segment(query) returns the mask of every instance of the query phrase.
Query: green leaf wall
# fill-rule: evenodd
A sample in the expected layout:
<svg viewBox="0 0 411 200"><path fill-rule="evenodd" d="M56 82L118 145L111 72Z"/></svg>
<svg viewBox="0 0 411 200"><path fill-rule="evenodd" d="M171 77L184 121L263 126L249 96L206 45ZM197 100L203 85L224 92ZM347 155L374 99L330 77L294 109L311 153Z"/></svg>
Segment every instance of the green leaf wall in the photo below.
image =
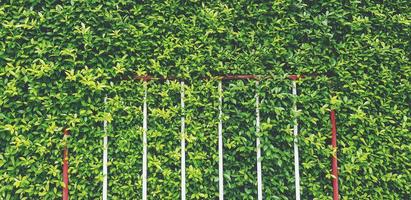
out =
<svg viewBox="0 0 411 200"><path fill-rule="evenodd" d="M187 199L216 199L218 195L218 156L217 143L218 101L217 80L199 80L199 78L227 74L256 74L273 76L271 80L262 80L256 89L254 81L223 81L224 99L223 112L225 198L230 199L256 199L255 108L255 92L260 95L263 190L265 199L294 199L294 182L292 136L293 116L299 119L300 164L302 199L331 199L332 191L330 165L331 154L329 109L334 108L337 112L340 195L344 199L409 199L411 192L410 76L411 72L410 47L411 6L407 0L381 1L298 1L290 0L268 1L171 1L142 1L122 0L114 1L74 0L68 1L8 0L0 3L0 199L61 199L62 181L62 148L67 143L70 153L70 199L101 199L102 188L103 120L109 120L109 199L141 199L142 143L142 122L143 82L129 80L131 74L175 77L186 81L186 108L183 112L180 107L180 86L178 81L153 81L148 84L149 127L148 136L148 195L155 199L178 199L180 194L180 117L184 112L186 123ZM291 83L285 74L329 73L333 76L298 80L298 98L291 96ZM62 130L65 126L71 130L71 137L63 139ZM299 111L292 112L292 103L296 99ZM107 104L102 103L105 96L109 98Z"/></svg>

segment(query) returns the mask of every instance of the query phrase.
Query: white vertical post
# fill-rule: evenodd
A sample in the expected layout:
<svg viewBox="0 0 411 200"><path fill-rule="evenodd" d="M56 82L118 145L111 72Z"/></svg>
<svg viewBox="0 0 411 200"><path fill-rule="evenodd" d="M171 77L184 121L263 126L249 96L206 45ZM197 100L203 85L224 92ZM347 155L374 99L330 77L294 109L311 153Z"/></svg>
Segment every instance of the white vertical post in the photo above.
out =
<svg viewBox="0 0 411 200"><path fill-rule="evenodd" d="M219 160L219 200L223 200L224 198L224 185L223 166L223 144L222 125L222 108L223 100L222 85L222 81L219 81L218 83L219 103L219 107L218 105L219 110L219 114L218 119L219 117L218 132L218 142Z"/></svg>
<svg viewBox="0 0 411 200"><path fill-rule="evenodd" d="M256 92L255 96L256 104L256 133L257 137L256 141L257 155L257 178L258 196L258 200L262 200L263 198L263 194L262 187L263 189L262 182L262 174L261 153L260 142L260 138L258 135L260 131L260 121L259 102L259 97L258 90L259 82L257 79L256 84Z"/></svg>
<svg viewBox="0 0 411 200"><path fill-rule="evenodd" d="M102 196L103 194L103 200L107 200L108 186L108 144L107 125L107 120L104 120L103 125L104 132L103 145L103 191ZM106 106L107 100L107 96L105 96L104 101L104 106Z"/></svg>
<svg viewBox="0 0 411 200"><path fill-rule="evenodd" d="M297 139L298 133L298 123L297 118L298 117L294 116L294 124L293 130L294 140L294 155L295 175L295 180L296 196L296 200L300 200L300 182L299 165L299 161L298 142L298 137ZM292 83L292 93L296 99L297 96L297 91L296 80L293 80ZM297 103L295 99L293 103L294 111L294 115L297 113Z"/></svg>
<svg viewBox="0 0 411 200"><path fill-rule="evenodd" d="M147 112L147 81L144 81L144 90L143 109L143 163L142 182L142 198L143 200L147 200L147 129L148 131L147 120L148 117Z"/></svg>
<svg viewBox="0 0 411 200"><path fill-rule="evenodd" d="M181 200L185 200L186 198L186 177L185 154L185 118L184 114L185 114L184 110L185 106L184 101L184 83L185 82L181 81L181 107L182 111L181 120Z"/></svg>

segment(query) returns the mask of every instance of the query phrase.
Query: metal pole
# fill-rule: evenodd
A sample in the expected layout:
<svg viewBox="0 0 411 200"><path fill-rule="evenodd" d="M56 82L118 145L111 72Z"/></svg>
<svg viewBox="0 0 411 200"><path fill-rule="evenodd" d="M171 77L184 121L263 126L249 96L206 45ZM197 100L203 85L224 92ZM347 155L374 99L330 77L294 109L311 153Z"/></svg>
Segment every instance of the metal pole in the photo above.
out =
<svg viewBox="0 0 411 200"><path fill-rule="evenodd" d="M223 100L222 85L222 81L219 81L218 83L219 103L219 114L218 119L219 117L218 132L218 141L219 161L219 200L223 200L224 198L224 185L223 166L223 144L222 125L222 113L223 115L222 108Z"/></svg>
<svg viewBox="0 0 411 200"><path fill-rule="evenodd" d="M263 194L262 187L263 189L262 180L262 170L261 157L260 138L258 135L260 131L260 121L259 102L259 96L258 91L259 81L256 81L256 89L257 91L255 95L256 101L256 133L257 137L256 141L257 155L257 178L258 196L258 200L262 200L263 198Z"/></svg>
<svg viewBox="0 0 411 200"><path fill-rule="evenodd" d="M148 118L147 111L147 81L144 81L143 86L144 84L144 90L143 109L143 163L142 182L142 198L143 200L147 200L147 132L148 128L147 123Z"/></svg>
<svg viewBox="0 0 411 200"><path fill-rule="evenodd" d="M63 181L64 185L62 195L62 199L64 200L68 200L69 198L68 181L69 183L68 167L69 169L68 164L69 164L68 159L69 159L68 154L67 140L66 140L64 145L63 158ZM69 131L66 129L63 130L64 136L64 138L67 138L69 135Z"/></svg>
<svg viewBox="0 0 411 200"><path fill-rule="evenodd" d="M184 83L185 82L181 81L181 107L182 111L181 120L181 200L185 200L186 198L186 179L185 152L185 121L184 110L185 106L184 101Z"/></svg>
<svg viewBox="0 0 411 200"><path fill-rule="evenodd" d="M295 180L296 196L296 200L300 200L300 180L299 165L299 161L298 142L298 137L297 139L298 133L298 123L297 118L298 117L294 116L294 125L293 129L294 141L294 158L295 176ZM295 98L296 96L297 98L297 90L296 81L294 78L292 81L292 92ZM297 112L297 104L296 100L294 100L293 105L295 115Z"/></svg>
<svg viewBox="0 0 411 200"><path fill-rule="evenodd" d="M335 154L332 155L332 171L333 177L332 181L333 185L333 200L337 200L339 199L338 182L338 173L337 154L337 132L336 123L335 110L331 110L330 115L332 127L332 142L331 140L333 150L335 151Z"/></svg>
<svg viewBox="0 0 411 200"><path fill-rule="evenodd" d="M107 126L107 120L104 120L103 125L104 130L103 147L103 200L107 200L108 186L108 164L108 145ZM104 104L106 107L107 99L107 95L104 99Z"/></svg>

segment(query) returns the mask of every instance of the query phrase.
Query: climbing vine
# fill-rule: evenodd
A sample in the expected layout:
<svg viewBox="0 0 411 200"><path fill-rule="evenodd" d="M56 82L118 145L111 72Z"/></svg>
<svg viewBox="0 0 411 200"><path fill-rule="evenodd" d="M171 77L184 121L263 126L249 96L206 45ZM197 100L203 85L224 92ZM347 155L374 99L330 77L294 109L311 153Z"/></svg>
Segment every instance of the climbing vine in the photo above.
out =
<svg viewBox="0 0 411 200"><path fill-rule="evenodd" d="M294 199L293 144L292 128L294 116L298 119L302 199L331 199L332 189L331 185L330 158L334 152L330 145L331 127L329 117L330 108L337 112L340 194L343 199L408 199L411 190L410 125L410 18L411 8L408 1L290 1L144 1L124 0L114 1L81 0L61 1L9 1L0 2L0 199L59 199L63 187L61 170L63 145L67 143L70 154L69 185L70 199L100 199L102 191L103 122L108 121L107 135L109 139L109 199L142 198L142 106L144 90L142 80L133 80L133 76L175 77L172 81L157 80L148 82L148 196L158 199L179 199L180 192L180 116L186 116L186 139L187 199L214 199L218 197L218 157L217 144L218 100L217 81L213 77L225 74L257 74L271 78L261 81L257 89L254 80L223 81L224 188L226 199L256 199L255 94L260 94L262 167L264 197L268 199ZM314 74L318 74L317 78L309 77L297 80L298 97L291 96L291 83L286 74ZM186 80L186 109L180 109L180 80ZM62 128L70 129L70 137L63 139ZM295 113L292 108L294 99L299 107ZM107 96L107 104L102 100Z"/></svg>

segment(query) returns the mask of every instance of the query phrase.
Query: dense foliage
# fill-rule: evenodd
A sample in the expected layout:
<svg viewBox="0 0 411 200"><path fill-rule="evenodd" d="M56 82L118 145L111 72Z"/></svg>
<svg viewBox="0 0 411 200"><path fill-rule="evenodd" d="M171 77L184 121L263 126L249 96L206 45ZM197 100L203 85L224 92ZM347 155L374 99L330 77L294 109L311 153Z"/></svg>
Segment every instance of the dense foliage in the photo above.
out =
<svg viewBox="0 0 411 200"><path fill-rule="evenodd" d="M178 81L153 81L148 84L149 123L148 144L149 153L148 194L154 199L177 199L180 194L180 117L183 113L187 119L187 195L189 199L215 199L218 195L218 159L217 144L218 100L217 81L196 79L224 74L257 74L274 76L269 80L261 81L257 89L254 81L224 81L224 98L225 198L230 199L252 199L256 198L255 113L255 92L261 96L261 129L264 196L268 199L294 199L292 124L295 115L300 123L301 184L303 199L331 199L330 157L333 152L330 146L330 131L329 110L334 107L337 111L340 194L343 199L408 199L411 195L410 73L411 7L408 0L378 1L312 1L306 0L246 1L197 1L73 0L69 1L9 0L0 3L0 199L60 199L62 187L61 165L63 144L67 143L70 151L70 197L74 199L101 199L102 181L102 156L103 120L109 121L109 195L111 199L141 199L142 143L142 113L143 83L125 78L133 75L173 76L186 81L186 108L183 112L180 107L180 86ZM332 77L309 78L298 81L299 96L295 99L290 93L291 84L284 74L304 74L309 73L329 73ZM62 130L66 126L72 131L69 138L63 139ZM299 109L296 113L292 111L292 103L296 99ZM108 104L103 103L104 96L108 96Z"/></svg>

